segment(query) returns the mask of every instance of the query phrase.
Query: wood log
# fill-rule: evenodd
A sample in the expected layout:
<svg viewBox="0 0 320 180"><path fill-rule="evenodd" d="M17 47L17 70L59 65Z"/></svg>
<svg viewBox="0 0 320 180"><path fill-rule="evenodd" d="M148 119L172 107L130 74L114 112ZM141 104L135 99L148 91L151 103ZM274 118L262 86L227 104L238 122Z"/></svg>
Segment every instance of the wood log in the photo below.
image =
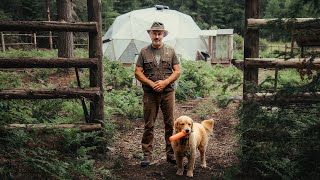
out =
<svg viewBox="0 0 320 180"><path fill-rule="evenodd" d="M247 18L248 28L253 29L257 29L266 27L269 25L271 29L275 23L283 23L290 26L295 29L305 29L303 28L312 29L319 29L320 27L320 19L312 18L285 18L277 19L279 18L261 19L249 18L248 20Z"/></svg>
<svg viewBox="0 0 320 180"><path fill-rule="evenodd" d="M63 21L0 21L0 31L49 31L70 32L97 32L97 23L95 22L85 22L70 23Z"/></svg>
<svg viewBox="0 0 320 180"><path fill-rule="evenodd" d="M246 97L247 95L246 101L251 101L262 104L277 104L304 103L302 104L309 103L320 103L320 92L313 92L297 93L293 94L277 92L275 93L261 93L247 94Z"/></svg>
<svg viewBox="0 0 320 180"><path fill-rule="evenodd" d="M86 132L93 131L97 131L102 129L102 128L101 124L95 123L89 123L83 124L77 123L79 124L9 124L3 127L6 129L16 129L35 130L44 130L63 129L79 129L82 131L88 131Z"/></svg>
<svg viewBox="0 0 320 180"><path fill-rule="evenodd" d="M310 58L306 58L296 59L298 58L285 60L284 59L270 58L246 58L245 65L247 67L269 68L280 68L278 69L287 68L292 68L307 69L305 68L312 69L320 69L320 58L316 58L311 60L308 59Z"/></svg>
<svg viewBox="0 0 320 180"><path fill-rule="evenodd" d="M97 29L98 29L97 33L91 32L89 34L89 39L88 43L89 47L89 57L92 58L98 58L98 68L96 69L90 69L90 86L93 87L100 87L100 92L104 92L103 73L103 64L102 41L102 28L101 5L101 0L88 0L87 3L88 16L88 20L91 21L97 22ZM90 104L90 109L92 120L103 120L104 118L104 97L103 93L101 93L101 95L93 101Z"/></svg>
<svg viewBox="0 0 320 180"><path fill-rule="evenodd" d="M231 64L233 65L238 69L242 71L244 70L244 61L242 60L237 60L233 59L232 61L231 59Z"/></svg>
<svg viewBox="0 0 320 180"><path fill-rule="evenodd" d="M4 90L0 90L0 99L72 99L85 97L86 98L93 99L96 97L100 96L101 93L99 88L95 87L96 88L64 88L60 89L44 90L38 90L22 89Z"/></svg>
<svg viewBox="0 0 320 180"><path fill-rule="evenodd" d="M252 29L248 28L248 24L246 20L250 18L259 18L260 12L260 7L259 9L260 1L261 0L246 0L245 3L245 26L244 47L244 61L246 57L247 58L255 58L259 57L259 30L257 29ZM244 67L243 76L243 95L244 93L252 91L251 86L248 84L257 84L258 82L259 69L255 67Z"/></svg>
<svg viewBox="0 0 320 180"><path fill-rule="evenodd" d="M98 60L97 58L0 58L0 68L70 68L74 67L79 68L97 68L97 64Z"/></svg>
<svg viewBox="0 0 320 180"><path fill-rule="evenodd" d="M31 45L35 43L7 43L6 46L13 46L26 45Z"/></svg>
<svg viewBox="0 0 320 180"><path fill-rule="evenodd" d="M34 35L32 34L4 34L4 36L28 36L32 37Z"/></svg>
<svg viewBox="0 0 320 180"><path fill-rule="evenodd" d="M182 108L193 108L195 106L189 105L184 105L186 106L182 106Z"/></svg>
<svg viewBox="0 0 320 180"><path fill-rule="evenodd" d="M2 52L5 52L5 48L6 50L5 45L4 36L3 32L0 33L1 37L1 40Z"/></svg>

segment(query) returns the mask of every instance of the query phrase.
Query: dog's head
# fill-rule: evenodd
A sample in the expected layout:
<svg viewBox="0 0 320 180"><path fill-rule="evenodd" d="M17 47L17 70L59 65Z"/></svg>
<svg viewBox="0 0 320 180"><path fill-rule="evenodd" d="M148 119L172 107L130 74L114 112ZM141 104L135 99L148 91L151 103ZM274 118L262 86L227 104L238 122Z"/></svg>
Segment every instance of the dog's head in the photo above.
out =
<svg viewBox="0 0 320 180"><path fill-rule="evenodd" d="M181 132L190 133L192 132L193 125L193 121L190 117L186 116L180 116L180 117L176 119L174 125L174 129L175 133Z"/></svg>

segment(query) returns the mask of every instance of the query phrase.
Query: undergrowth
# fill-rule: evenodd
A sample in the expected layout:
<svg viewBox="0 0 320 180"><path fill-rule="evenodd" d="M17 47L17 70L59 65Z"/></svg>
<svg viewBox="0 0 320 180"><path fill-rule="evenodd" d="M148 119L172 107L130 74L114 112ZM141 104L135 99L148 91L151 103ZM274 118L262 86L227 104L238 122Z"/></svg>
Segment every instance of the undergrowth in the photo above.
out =
<svg viewBox="0 0 320 180"><path fill-rule="evenodd" d="M80 132L76 130L65 130L47 131L43 132L39 131L11 130L9 131L1 131L1 143L0 147L2 156L0 172L0 176L4 179L32 179L95 179L99 177L112 177L110 172L104 168L96 169L95 165L96 153L105 139L99 134L102 132Z"/></svg>
<svg viewBox="0 0 320 180"><path fill-rule="evenodd" d="M320 179L320 168L319 164L320 156L320 136L319 129L320 125L319 116L320 104L310 105L291 105L268 107L255 104L244 104L239 110L240 123L237 128L240 139L241 150L239 155L241 164L242 175L252 177L270 179Z"/></svg>

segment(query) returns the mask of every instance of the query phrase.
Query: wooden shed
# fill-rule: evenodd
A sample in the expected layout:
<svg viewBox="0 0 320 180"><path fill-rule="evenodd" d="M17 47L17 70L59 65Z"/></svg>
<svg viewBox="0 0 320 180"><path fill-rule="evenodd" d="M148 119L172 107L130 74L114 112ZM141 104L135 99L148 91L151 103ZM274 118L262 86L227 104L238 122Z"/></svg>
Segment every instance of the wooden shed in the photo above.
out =
<svg viewBox="0 0 320 180"><path fill-rule="evenodd" d="M202 30L201 35L202 38L206 43L208 51L208 55L210 56L207 60L213 64L229 64L231 60L233 57L233 29L220 29L216 30Z"/></svg>

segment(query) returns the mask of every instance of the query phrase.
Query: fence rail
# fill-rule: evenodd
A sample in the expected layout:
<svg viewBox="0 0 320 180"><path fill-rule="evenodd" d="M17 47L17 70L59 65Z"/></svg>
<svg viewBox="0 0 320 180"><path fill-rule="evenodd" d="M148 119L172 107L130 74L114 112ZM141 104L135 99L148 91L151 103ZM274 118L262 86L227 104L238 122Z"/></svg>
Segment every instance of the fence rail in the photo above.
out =
<svg viewBox="0 0 320 180"><path fill-rule="evenodd" d="M37 35L37 33L23 34L12 34L1 32L1 48L3 52L5 52L7 48L13 46L13 48L17 48L15 47L20 46L28 45L35 49L39 48L38 41L39 43L39 39L43 39L48 38L50 44L50 40L58 38L58 36L52 35ZM87 36L83 37L79 37L75 36L75 42L77 42L73 45L76 47L88 47L88 38ZM19 42L9 42L7 43L5 36L10 37L10 40L15 37L17 38ZM30 37L32 38L28 41L21 39L23 37ZM52 41L50 45L49 43L50 48L51 50L53 46L53 42ZM83 41L77 43L78 40L79 42L79 39ZM82 42L85 41L85 43Z"/></svg>

